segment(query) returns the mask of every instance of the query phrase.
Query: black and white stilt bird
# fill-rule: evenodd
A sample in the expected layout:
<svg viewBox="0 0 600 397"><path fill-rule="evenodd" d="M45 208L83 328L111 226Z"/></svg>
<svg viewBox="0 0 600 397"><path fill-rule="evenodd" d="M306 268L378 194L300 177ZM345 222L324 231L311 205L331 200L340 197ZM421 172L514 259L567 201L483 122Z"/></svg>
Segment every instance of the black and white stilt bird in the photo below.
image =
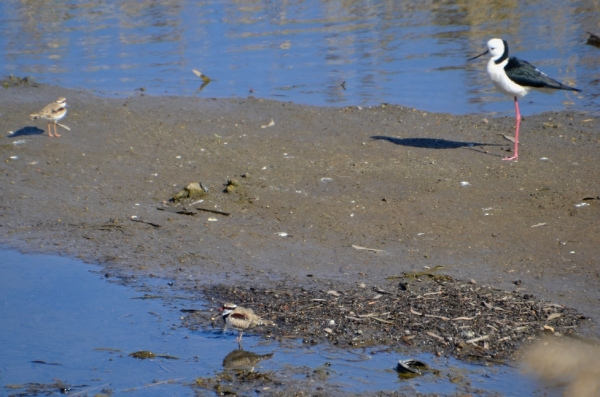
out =
<svg viewBox="0 0 600 397"><path fill-rule="evenodd" d="M514 149L514 156L503 158L503 160L518 160L519 131L521 117L518 103L518 99L523 97L533 90L539 90L545 92L551 92L554 90L567 90L580 92L582 90L564 85L548 76L526 61L513 57L509 57L508 43L504 40L495 38L488 41L487 46L487 51L468 60L472 60L489 53L492 56L487 65L487 72L495 86L498 90L504 94L514 97L516 113L516 127Z"/></svg>

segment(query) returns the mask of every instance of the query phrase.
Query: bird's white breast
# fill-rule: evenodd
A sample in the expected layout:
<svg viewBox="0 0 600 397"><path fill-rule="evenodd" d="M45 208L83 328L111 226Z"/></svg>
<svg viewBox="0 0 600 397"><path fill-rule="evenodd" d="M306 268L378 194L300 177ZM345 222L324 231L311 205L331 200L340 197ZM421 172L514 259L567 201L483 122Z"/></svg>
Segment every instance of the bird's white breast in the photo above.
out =
<svg viewBox="0 0 600 397"><path fill-rule="evenodd" d="M504 70L504 68L508 62L508 59L499 64L496 64L493 58L489 60L487 67L487 72L495 86L499 91L506 95L519 97L520 98L525 96L532 88L521 86L512 81L507 75Z"/></svg>

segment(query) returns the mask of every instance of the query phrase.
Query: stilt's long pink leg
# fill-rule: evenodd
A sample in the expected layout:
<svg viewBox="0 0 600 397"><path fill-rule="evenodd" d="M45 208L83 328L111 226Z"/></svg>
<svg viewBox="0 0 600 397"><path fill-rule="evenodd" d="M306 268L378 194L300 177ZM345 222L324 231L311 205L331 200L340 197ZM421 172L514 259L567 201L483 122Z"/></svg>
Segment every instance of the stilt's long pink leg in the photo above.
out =
<svg viewBox="0 0 600 397"><path fill-rule="evenodd" d="M517 160L518 158L518 152L519 136L519 132L521 117L519 109L517 97L515 95L514 99L515 103L516 115L516 126L515 139L514 152L514 156L510 157L506 157L502 159L508 161L513 160Z"/></svg>

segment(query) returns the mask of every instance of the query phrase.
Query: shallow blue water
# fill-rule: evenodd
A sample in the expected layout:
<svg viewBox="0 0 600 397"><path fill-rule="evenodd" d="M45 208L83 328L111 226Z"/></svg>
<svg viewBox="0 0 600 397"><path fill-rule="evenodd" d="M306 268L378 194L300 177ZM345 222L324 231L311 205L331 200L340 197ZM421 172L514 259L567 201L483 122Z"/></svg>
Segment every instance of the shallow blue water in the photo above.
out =
<svg viewBox="0 0 600 397"><path fill-rule="evenodd" d="M189 386L198 377L212 377L223 370L222 364L225 356L237 347L234 333L223 334L219 331L191 331L181 326L180 308L204 308L194 297L183 295L167 285L167 280L153 279L146 282L138 280L136 288L107 281L97 266L88 265L72 259L46 255L25 255L4 248L0 252L0 366L0 396L24 389L9 389L5 386L31 383L52 384L59 380L71 386L70 395L95 394L108 388L118 395L126 391L130 396L186 396L195 394ZM516 369L505 366L492 367L468 365L454 360L423 354L416 357L441 372L409 380L400 380L393 369L398 359L409 358L397 352L379 352L369 349L346 350L321 345L305 346L298 340L288 340L284 343L263 340L252 334L244 336L244 348L258 354L274 353L273 357L260 363L256 370L277 373L276 378L285 381L285 376L291 376L290 380L304 378L320 367L328 372L327 386L342 391L396 390L448 394L463 390L467 383L490 393L496 391L508 396L559 396L559 390L543 389ZM140 349L179 357L179 361L160 358L149 360L137 360L127 355ZM137 299L147 294L159 294L166 299ZM175 379L174 383L148 387L154 383ZM458 375L464 380L456 384L449 381ZM56 396L59 390L50 389Z"/></svg>
<svg viewBox="0 0 600 397"><path fill-rule="evenodd" d="M232 2L211 0L115 1L90 2L79 0L26 2L15 0L0 1L0 75L32 76L38 81L68 87L80 87L108 95L129 95L141 88L153 95L198 95L210 97L245 97L249 95L315 105L372 105L384 102L414 107L429 111L455 113L514 114L511 99L496 93L485 72L485 58L470 62L465 60L484 51L485 42L492 37L502 37L509 42L512 55L528 60L551 76L584 89L581 95L561 92L554 95L530 94L521 106L523 115L568 108L598 112L600 49L586 44L588 30L599 34L600 4L592 0L531 0L510 3L494 0L462 3L450 1L365 1L299 0L283 2L253 0ZM198 93L201 81L191 70L196 69L215 80Z"/></svg>

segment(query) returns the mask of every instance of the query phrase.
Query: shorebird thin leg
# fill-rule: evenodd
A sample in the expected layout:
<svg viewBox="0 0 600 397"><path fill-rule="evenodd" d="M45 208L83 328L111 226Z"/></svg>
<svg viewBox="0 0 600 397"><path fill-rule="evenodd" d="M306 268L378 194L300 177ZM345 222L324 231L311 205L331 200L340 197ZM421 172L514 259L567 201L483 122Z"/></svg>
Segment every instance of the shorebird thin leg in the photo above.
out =
<svg viewBox="0 0 600 397"><path fill-rule="evenodd" d="M243 333L244 332L240 330L237 338L236 341L241 344L242 337Z"/></svg>
<svg viewBox="0 0 600 397"><path fill-rule="evenodd" d="M52 123L48 122L47 127L48 131L48 135L49 137L53 137L51 130L51 124Z"/></svg>
<svg viewBox="0 0 600 397"><path fill-rule="evenodd" d="M56 137L60 137L61 135L57 133L57 123L55 120L54 125L54 132Z"/></svg>
<svg viewBox="0 0 600 397"><path fill-rule="evenodd" d="M519 136L519 132L521 117L519 109L517 97L515 95L514 99L515 103L516 115L516 130L515 134L514 155L511 157L506 157L502 159L508 161L513 160L518 160L518 152Z"/></svg>

